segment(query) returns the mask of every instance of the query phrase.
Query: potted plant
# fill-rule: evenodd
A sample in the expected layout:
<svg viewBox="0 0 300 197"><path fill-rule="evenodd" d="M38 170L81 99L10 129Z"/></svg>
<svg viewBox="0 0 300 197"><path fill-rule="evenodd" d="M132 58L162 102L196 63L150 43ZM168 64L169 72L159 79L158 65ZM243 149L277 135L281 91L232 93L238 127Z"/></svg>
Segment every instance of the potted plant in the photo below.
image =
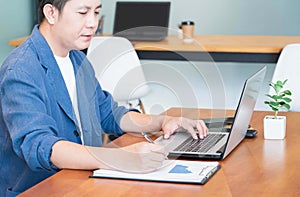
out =
<svg viewBox="0 0 300 197"><path fill-rule="evenodd" d="M266 104L276 113L272 116L269 115L264 118L264 138L267 139L284 139L286 134L286 117L284 116L278 116L278 113L280 109L284 109L289 110L290 108L290 104L288 104L292 101L290 97L292 93L291 92L290 90L283 90L283 88L287 81L287 79L283 81L278 80L276 83L271 82L269 85L275 91L275 95L266 94L266 96L271 100L263 102Z"/></svg>

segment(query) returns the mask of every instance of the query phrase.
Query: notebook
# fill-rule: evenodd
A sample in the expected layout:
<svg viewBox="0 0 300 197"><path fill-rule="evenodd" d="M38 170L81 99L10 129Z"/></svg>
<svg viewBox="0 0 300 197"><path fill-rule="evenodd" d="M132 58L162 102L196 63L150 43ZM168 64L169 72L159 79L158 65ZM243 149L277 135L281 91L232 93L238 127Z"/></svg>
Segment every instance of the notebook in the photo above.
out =
<svg viewBox="0 0 300 197"><path fill-rule="evenodd" d="M161 168L158 169L153 172L147 173L129 173L113 170L108 170L102 169L94 170L90 178L108 178L115 179L136 180L142 181L161 182L182 183L199 184L203 185L221 168L220 164L216 161L201 161L203 162L196 161L174 160L165 160Z"/></svg>
<svg viewBox="0 0 300 197"><path fill-rule="evenodd" d="M266 71L266 67L264 67L254 74L245 81L244 86L240 98L233 120L232 124L229 128L219 127L209 128L209 133L207 137L202 140L194 140L188 132L177 132L172 135L169 139L163 139L163 136L161 136L154 141L166 147L167 151L169 151L169 157L188 157L196 159L214 159L219 160L223 159L228 156L231 151L239 145L239 144L245 137L259 93L259 90L263 82L265 75Z"/></svg>
<svg viewBox="0 0 300 197"><path fill-rule="evenodd" d="M170 10L170 2L140 2L136 1L126 2L122 1L116 3L115 16L114 20L113 35L123 37L133 41L160 41L164 39L168 34L168 30Z"/></svg>

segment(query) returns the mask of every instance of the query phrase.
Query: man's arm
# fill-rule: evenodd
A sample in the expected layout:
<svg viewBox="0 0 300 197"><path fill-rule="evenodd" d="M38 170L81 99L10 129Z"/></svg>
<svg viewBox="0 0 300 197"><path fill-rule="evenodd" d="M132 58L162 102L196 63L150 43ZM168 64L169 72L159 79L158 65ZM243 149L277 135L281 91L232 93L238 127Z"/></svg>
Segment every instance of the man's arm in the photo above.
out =
<svg viewBox="0 0 300 197"><path fill-rule="evenodd" d="M196 134L199 134L200 138L204 138L207 134L208 130L203 120L194 120L182 117L175 117L160 115L150 115L133 112L127 112L122 118L120 124L122 130L126 132L148 132L163 131L164 135L164 138L168 139L175 131L181 128L184 129L192 135L194 139L198 138Z"/></svg>
<svg viewBox="0 0 300 197"><path fill-rule="evenodd" d="M113 169L128 172L140 173L153 171L161 166L167 154L166 150L160 145L143 142L120 148L91 147L61 140L55 143L52 148L51 162L59 168L82 169L96 169L100 168L107 169ZM207 135L208 130L203 121L201 120L193 120L181 117L174 117L158 115L149 115L132 112L127 112L121 119L120 125L123 131L130 132L134 132L138 133L143 132L164 131L164 138L169 138L177 129L182 128L188 131L196 140L197 136L196 133L198 132L201 139Z"/></svg>
<svg viewBox="0 0 300 197"><path fill-rule="evenodd" d="M137 173L141 173L150 172L160 167L165 158L167 154L164 147L157 145L143 142L120 148L114 148L94 147L86 146L62 140L55 143L52 148L52 153L50 159L52 163L56 166L61 169L79 169L90 170L102 168L103 169L111 169L128 172Z"/></svg>

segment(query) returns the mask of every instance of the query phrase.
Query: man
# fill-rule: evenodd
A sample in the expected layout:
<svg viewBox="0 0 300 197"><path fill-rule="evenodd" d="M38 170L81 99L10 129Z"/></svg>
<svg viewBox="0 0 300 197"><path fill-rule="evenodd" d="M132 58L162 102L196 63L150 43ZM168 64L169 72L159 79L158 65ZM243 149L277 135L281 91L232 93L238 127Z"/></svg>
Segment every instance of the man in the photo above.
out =
<svg viewBox="0 0 300 197"><path fill-rule="evenodd" d="M179 128L183 128L190 133L196 139L196 129L201 139L207 135L207 129L203 121L192 120L180 117L158 116L141 114L118 106L109 93L102 90L96 79L91 65L80 50L87 48L97 27L98 15L101 8L100 0L42 0L39 11L40 24L34 28L30 37L19 47L12 52L3 64L0 70L0 86L1 90L0 109L0 196L14 196L55 173L61 169L95 169L102 168L141 173L152 171L160 167L167 153L164 148L158 145L144 142L121 148L107 148L101 147L101 136L102 132L118 135L128 132L138 133L142 131L162 131L166 139Z"/></svg>

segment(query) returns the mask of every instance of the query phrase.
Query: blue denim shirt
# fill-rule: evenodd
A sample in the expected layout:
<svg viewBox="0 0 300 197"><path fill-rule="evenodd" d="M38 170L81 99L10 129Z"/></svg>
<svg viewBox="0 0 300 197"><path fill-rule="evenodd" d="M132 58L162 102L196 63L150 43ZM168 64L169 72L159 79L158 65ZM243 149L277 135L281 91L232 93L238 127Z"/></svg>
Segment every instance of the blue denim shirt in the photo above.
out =
<svg viewBox="0 0 300 197"><path fill-rule="evenodd" d="M14 196L55 173L59 170L50 161L51 150L54 143L60 140L65 140L81 144L81 139L78 133L79 129L70 98L65 84L52 52L46 41L39 31L38 26L36 26L31 35L24 43L13 51L4 62L0 70L0 175L0 196ZM101 132L119 135L123 133L119 127L120 119L128 110L123 107L119 107L108 92L103 91L94 75L94 71L90 63L86 60L86 56L80 51L70 51L70 57L73 64L76 75L77 88L79 87L80 100L84 110L80 111L81 119L83 126L82 132L84 132L86 137L84 138L85 144L95 146L101 146Z"/></svg>

